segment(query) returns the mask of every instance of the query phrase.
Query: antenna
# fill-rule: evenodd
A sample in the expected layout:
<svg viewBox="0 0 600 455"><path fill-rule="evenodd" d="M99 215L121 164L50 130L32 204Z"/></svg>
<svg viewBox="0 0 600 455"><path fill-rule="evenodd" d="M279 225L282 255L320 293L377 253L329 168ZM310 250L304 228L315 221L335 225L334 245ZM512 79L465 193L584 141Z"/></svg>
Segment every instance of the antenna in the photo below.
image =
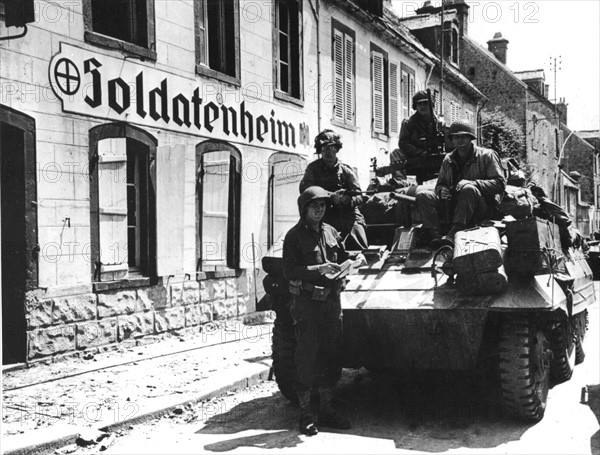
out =
<svg viewBox="0 0 600 455"><path fill-rule="evenodd" d="M562 62L562 58L560 54L558 57L554 57L550 56L549 61L550 70L554 72L554 100L553 100L555 115L555 119L558 120L557 105L557 71L561 71Z"/></svg>
<svg viewBox="0 0 600 455"><path fill-rule="evenodd" d="M550 57L549 62L550 70L553 71L554 75L554 101L556 104L557 98L557 93L556 95L557 85L557 69L559 72L562 68L561 69L562 62L562 58L560 54L558 57Z"/></svg>

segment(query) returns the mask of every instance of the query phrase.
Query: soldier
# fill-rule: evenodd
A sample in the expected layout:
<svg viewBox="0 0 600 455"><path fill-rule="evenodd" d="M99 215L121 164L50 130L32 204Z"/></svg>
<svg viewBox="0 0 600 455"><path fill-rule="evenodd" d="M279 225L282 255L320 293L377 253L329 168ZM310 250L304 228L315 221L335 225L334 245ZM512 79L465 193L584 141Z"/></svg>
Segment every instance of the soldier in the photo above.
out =
<svg viewBox="0 0 600 455"><path fill-rule="evenodd" d="M428 154L428 141L433 141L431 125L431 115L428 95L426 91L419 91L412 97L412 107L416 112L408 119L404 119L402 123L399 139L399 147L393 151L390 156L390 163L394 164L398 163L413 164L423 160ZM393 176L397 180L406 180L406 171L405 167L395 171ZM437 127L437 132L441 131L444 127L443 123L434 114L433 121Z"/></svg>
<svg viewBox="0 0 600 455"><path fill-rule="evenodd" d="M367 249L368 245L365 228L365 220L358 207L362 200L361 189L356 174L352 168L338 159L337 154L342 147L340 136L330 129L326 129L319 133L315 138L314 146L320 158L310 163L307 167L300 183L300 192L311 186L320 186L331 193L331 202L332 206L325 215L324 221L338 230L344 240L347 249Z"/></svg>
<svg viewBox="0 0 600 455"><path fill-rule="evenodd" d="M450 126L449 135L456 149L444 157L437 181L435 191L423 189L418 191L416 197L416 206L421 215L424 227L430 232L430 248L437 248L445 244L452 244L457 231L463 230L471 223L481 221L489 217L490 211L498 202L504 191L506 182L500 159L496 152L473 145L472 141L476 138L472 126L466 121L458 121ZM440 214L447 214L446 208L450 208L447 222L452 224L444 239L441 237Z"/></svg>
<svg viewBox="0 0 600 455"><path fill-rule="evenodd" d="M351 425L347 420L340 417L332 408L332 390L342 374L339 349L341 340L341 316L340 293L342 280L327 278L340 271L339 263L344 261L347 257L341 238L333 227L323 222L327 205L331 200L330 193L317 186L311 186L303 191L298 200L298 206L301 218L297 224L286 233L283 246L284 276L290 281L291 305L291 314L294 320L297 343L295 357L297 375L295 384L300 406L300 431L308 436L316 435L318 431L310 404L311 390L315 387L319 394L320 406L318 425L340 429L349 429Z"/></svg>

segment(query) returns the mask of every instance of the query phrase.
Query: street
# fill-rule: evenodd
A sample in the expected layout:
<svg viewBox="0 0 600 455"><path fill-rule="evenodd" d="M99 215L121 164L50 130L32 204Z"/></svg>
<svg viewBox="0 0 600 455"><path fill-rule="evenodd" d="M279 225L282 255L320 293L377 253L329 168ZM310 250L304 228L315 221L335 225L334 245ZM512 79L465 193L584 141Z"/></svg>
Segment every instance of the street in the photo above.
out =
<svg viewBox="0 0 600 455"><path fill-rule="evenodd" d="M106 452L113 454L150 454L224 452L245 453L271 451L279 453L429 453L490 454L499 453L522 454L600 454L600 435L597 404L595 414L587 405L580 403L582 387L599 385L599 313L597 302L590 310L590 328L586 337L586 361L577 367L571 380L550 390L545 418L537 424L522 424L503 419L491 382L465 374L438 373L409 378L375 376L364 370L346 370L336 392L338 410L351 420L353 428L346 432L325 430L314 437L301 436L297 430L297 408L281 396L274 381L269 382L180 410L156 420L123 430ZM92 449L79 448L76 453L87 453Z"/></svg>

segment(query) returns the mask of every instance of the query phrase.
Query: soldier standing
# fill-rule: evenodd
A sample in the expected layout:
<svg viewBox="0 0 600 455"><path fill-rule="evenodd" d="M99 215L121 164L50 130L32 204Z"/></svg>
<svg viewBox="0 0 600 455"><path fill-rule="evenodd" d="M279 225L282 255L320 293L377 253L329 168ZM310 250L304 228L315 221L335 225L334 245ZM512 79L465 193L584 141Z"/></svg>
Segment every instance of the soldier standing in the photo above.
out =
<svg viewBox="0 0 600 455"><path fill-rule="evenodd" d="M357 176L352 168L338 159L337 154L342 147L340 136L331 130L327 129L319 133L315 138L315 145L316 153L320 155L318 159L308 164L300 184L300 192L311 186L320 186L331 193L331 206L325 215L324 221L338 230L344 240L347 249L364 249L369 248L365 228L365 220L358 207L362 200L361 190Z"/></svg>
<svg viewBox="0 0 600 455"><path fill-rule="evenodd" d="M339 416L332 408L332 391L341 374L340 352L342 315L340 301L341 279L330 278L340 271L339 263L348 258L341 239L336 229L322 221L331 198L329 193L319 186L311 186L303 191L297 200L301 218L297 224L286 233L283 247L284 275L289 281L292 298L290 311L294 321L297 345L295 355L297 375L295 385L300 407L299 427L302 433L310 436L318 434L317 424L310 403L312 389L319 393L320 408L318 422L320 426L348 430L351 426L349 421Z"/></svg>

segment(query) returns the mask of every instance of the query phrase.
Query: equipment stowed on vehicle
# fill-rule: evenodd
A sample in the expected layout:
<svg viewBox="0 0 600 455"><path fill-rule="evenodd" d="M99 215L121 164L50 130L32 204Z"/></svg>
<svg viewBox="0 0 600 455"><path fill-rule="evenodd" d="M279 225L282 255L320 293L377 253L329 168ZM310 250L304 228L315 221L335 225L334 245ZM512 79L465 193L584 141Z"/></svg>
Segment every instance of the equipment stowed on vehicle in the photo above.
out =
<svg viewBox="0 0 600 455"><path fill-rule="evenodd" d="M365 254L368 264L349 276L341 295L343 318L343 368L364 368L374 371L403 372L409 370L434 371L441 369L474 371L495 362L490 371L496 375L504 416L527 421L538 421L543 418L550 388L571 378L575 366L584 360L584 340L588 323L588 308L595 300L592 274L581 247L561 243L557 225L541 217L545 212L534 208L533 215L518 220L506 217L456 233L454 248L446 246L436 251L428 250L420 224L410 224L378 223L374 230L367 215L367 235L389 239L380 246L373 242ZM295 339L288 304L287 286L266 287L280 276L279 257L264 257L263 268L271 277L265 284L270 307L277 313L273 331L273 371L280 390L291 401L297 400L293 386L295 371L294 357ZM406 327L411 329L411 334L403 333ZM380 235L383 228L390 235Z"/></svg>

